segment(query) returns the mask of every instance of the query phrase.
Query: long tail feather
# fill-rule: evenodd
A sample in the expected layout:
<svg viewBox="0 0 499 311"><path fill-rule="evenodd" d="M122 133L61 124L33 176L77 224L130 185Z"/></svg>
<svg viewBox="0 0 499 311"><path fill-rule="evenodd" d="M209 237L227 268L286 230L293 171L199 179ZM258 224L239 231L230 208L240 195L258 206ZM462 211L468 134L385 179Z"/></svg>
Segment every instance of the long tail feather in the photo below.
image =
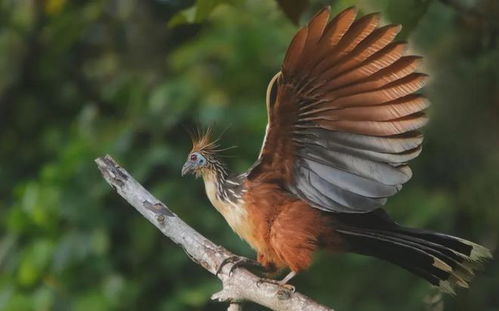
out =
<svg viewBox="0 0 499 311"><path fill-rule="evenodd" d="M401 227L392 221L384 214L372 215L373 221L369 225L358 223L352 217L340 223L336 230L342 237L346 243L349 251L382 259L395 264L426 280L446 293L454 294L456 287L467 288L475 274L474 270L480 269L483 263L493 257L487 248L461 238L425 230Z"/></svg>

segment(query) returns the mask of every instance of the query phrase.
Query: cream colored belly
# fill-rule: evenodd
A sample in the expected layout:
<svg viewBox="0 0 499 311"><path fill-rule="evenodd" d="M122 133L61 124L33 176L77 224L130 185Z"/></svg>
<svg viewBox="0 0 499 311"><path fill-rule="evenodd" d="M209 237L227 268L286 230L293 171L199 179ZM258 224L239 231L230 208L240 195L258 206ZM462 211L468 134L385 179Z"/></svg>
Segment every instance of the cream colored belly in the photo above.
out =
<svg viewBox="0 0 499 311"><path fill-rule="evenodd" d="M217 198L216 191L216 185L211 182L205 182L205 186L207 195L211 203L223 216L231 228L243 239L247 241L251 238L252 234L251 228L248 221L247 212L244 208L241 201L235 203L227 201L222 201Z"/></svg>

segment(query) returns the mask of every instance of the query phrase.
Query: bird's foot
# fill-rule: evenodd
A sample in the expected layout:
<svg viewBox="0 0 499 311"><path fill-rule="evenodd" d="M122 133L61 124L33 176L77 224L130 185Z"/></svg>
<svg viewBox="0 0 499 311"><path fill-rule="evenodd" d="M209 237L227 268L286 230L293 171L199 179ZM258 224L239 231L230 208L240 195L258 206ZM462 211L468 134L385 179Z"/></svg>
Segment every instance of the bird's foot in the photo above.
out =
<svg viewBox="0 0 499 311"><path fill-rule="evenodd" d="M279 286L280 288L285 290L291 293L293 293L296 291L295 286L291 285L292 284L287 284L286 280L277 280L262 278L257 281L257 284L258 288L261 284L266 283L273 284Z"/></svg>
<svg viewBox="0 0 499 311"><path fill-rule="evenodd" d="M282 280L264 279L265 278L260 279L257 283L257 287L258 286L265 282L277 285L281 288L286 290L290 292L290 293L294 293L295 292L295 288L292 284L287 284L292 278L296 276L296 271L291 271L290 273L285 276Z"/></svg>
<svg viewBox="0 0 499 311"><path fill-rule="evenodd" d="M230 268L229 272L229 276L232 275L233 271L237 268L239 267L254 268L262 269L262 267L259 263L254 260L245 257L239 256L234 255L223 260L221 264L219 266L216 272L216 276L217 275L221 272L223 267L227 264L231 263L232 265Z"/></svg>

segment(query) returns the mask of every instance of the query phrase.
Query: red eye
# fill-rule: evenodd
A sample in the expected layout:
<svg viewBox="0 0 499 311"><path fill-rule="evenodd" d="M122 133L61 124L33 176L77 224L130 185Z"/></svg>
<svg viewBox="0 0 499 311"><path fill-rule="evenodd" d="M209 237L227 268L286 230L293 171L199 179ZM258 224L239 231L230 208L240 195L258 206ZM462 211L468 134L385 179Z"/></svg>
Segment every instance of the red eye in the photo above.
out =
<svg viewBox="0 0 499 311"><path fill-rule="evenodd" d="M190 160L195 161L197 160L197 155L196 154L192 154L190 157Z"/></svg>

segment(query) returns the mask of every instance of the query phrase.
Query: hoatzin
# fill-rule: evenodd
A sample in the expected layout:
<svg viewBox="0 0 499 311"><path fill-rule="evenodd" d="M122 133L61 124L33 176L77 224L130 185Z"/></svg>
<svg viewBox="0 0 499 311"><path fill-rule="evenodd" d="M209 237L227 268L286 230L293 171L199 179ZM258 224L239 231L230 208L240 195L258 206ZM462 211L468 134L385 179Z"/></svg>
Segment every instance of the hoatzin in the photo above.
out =
<svg viewBox="0 0 499 311"><path fill-rule="evenodd" d="M356 19L356 9L348 8L329 21L330 10L326 7L295 35L286 53L281 70L271 80L267 90L268 125L258 159L246 173L231 175L220 157L218 145L208 134L195 138L192 149L182 169L182 175L192 173L203 178L208 198L236 233L256 250L258 264L272 272L287 268L291 271L279 284L284 285L297 273L307 269L316 250L325 249L337 252L351 252L376 257L400 266L447 292L454 292L455 287L467 287L479 263L491 257L490 251L484 247L458 237L430 231L403 227L392 220L383 208L388 198L398 192L413 174L406 163L420 154L423 138L419 130L426 124L425 110L430 103L422 96L415 93L422 87L427 75L415 71L421 60L420 56L405 55L406 44L393 41L401 28L399 24L379 27L379 14L370 14Z"/></svg>

